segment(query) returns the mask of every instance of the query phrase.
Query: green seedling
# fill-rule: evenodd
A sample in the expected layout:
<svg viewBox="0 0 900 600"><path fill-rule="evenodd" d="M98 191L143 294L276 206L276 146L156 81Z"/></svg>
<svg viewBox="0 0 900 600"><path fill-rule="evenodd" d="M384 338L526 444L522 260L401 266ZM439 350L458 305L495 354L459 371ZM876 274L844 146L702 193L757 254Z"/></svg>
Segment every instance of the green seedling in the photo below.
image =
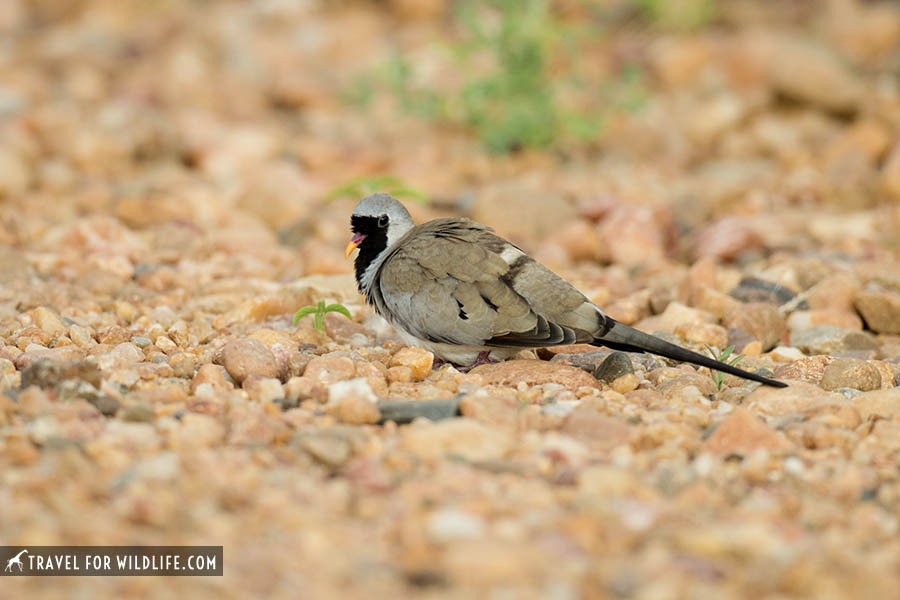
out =
<svg viewBox="0 0 900 600"><path fill-rule="evenodd" d="M640 70L634 65L626 66L620 75L598 79L584 71L583 47L589 47L604 35L605 28L614 23L599 10L588 21L568 18L555 9L551 0L458 0L452 14L454 37L434 43L432 47L450 61L447 67L450 75L440 82L430 81L417 67L411 56L400 52L367 75L360 75L345 92L345 100L360 108L366 108L378 92L386 92L392 97L396 107L404 114L473 131L489 151L503 154L530 148L566 148L575 145L593 144L602 136L609 116L624 111L636 111L643 105L645 93Z"/></svg>
<svg viewBox="0 0 900 600"><path fill-rule="evenodd" d="M293 325L296 325L300 319L310 314L314 314L314 328L320 332L324 332L324 321L325 315L329 312L337 312L345 316L352 321L352 315L346 307L338 303L331 304L326 306L325 301L321 299L316 306L310 305L306 306L297 311L293 318Z"/></svg>
<svg viewBox="0 0 900 600"><path fill-rule="evenodd" d="M735 347L732 345L719 352L713 347L706 345L706 349L715 360L722 362L730 366L734 366L745 357L742 353L732 356ZM721 389L724 379L724 375L722 372L711 370L711 376L718 389Z"/></svg>

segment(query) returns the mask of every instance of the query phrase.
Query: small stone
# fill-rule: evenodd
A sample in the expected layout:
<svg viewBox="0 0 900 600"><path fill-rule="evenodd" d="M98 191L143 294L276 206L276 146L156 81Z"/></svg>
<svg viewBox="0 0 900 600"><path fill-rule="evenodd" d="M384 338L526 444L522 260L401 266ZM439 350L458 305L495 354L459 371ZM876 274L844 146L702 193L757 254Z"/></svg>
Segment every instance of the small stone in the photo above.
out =
<svg viewBox="0 0 900 600"><path fill-rule="evenodd" d="M840 328L826 325L819 325L791 335L791 344L809 354L827 354L831 355L850 350L878 350L878 343L871 334L865 332Z"/></svg>
<svg viewBox="0 0 900 600"><path fill-rule="evenodd" d="M123 411L121 418L125 421L138 423L143 422L153 422L156 417L155 411L146 403L139 403L126 407Z"/></svg>
<svg viewBox="0 0 900 600"><path fill-rule="evenodd" d="M460 539L470 539L483 537L485 530L485 525L483 519L470 513L456 509L446 508L433 511L427 520L426 529L429 539L436 543L444 543Z"/></svg>
<svg viewBox="0 0 900 600"><path fill-rule="evenodd" d="M256 375L267 378L280 378L282 374L272 351L261 341L251 338L244 338L230 341L222 350L222 358L224 367L234 380L240 383L250 375Z"/></svg>
<svg viewBox="0 0 900 600"><path fill-rule="evenodd" d="M184 352L179 352L172 355L169 359L168 364L172 369L175 377L192 378L197 364L197 357L192 354Z"/></svg>
<svg viewBox="0 0 900 600"><path fill-rule="evenodd" d="M348 319L345 315L334 313L327 313L325 316L324 328L327 335L336 342L344 344L349 343L355 335L362 335L365 340L369 337L369 333L367 329L358 323Z"/></svg>
<svg viewBox="0 0 900 600"><path fill-rule="evenodd" d="M592 375L598 380L610 383L624 375L634 373L634 368L630 358L626 353L619 351L614 351L605 358L596 368Z"/></svg>
<svg viewBox="0 0 900 600"><path fill-rule="evenodd" d="M289 439L291 431L286 423L277 412L277 406L269 402L232 407L229 412L230 425L227 443L233 445L267 446L271 444ZM275 406L277 416L273 415L270 409Z"/></svg>
<svg viewBox="0 0 900 600"><path fill-rule="evenodd" d="M784 379L802 381L818 385L822 380L824 376L824 371L835 358L825 355L817 355L819 356L805 357L794 361L786 365L780 365L774 369L774 377L780 380Z"/></svg>
<svg viewBox="0 0 900 600"><path fill-rule="evenodd" d="M436 422L426 421L417 421L402 430L398 444L399 447L411 453L419 459L428 464L435 464L446 457L459 457L465 460L475 462L501 459L509 449L511 441L509 434L492 428L470 419L450 419Z"/></svg>
<svg viewBox="0 0 900 600"><path fill-rule="evenodd" d="M683 324L676 327L673 333L689 344L707 345L717 347L724 347L728 340L728 330L719 325L707 323L696 323L692 324Z"/></svg>
<svg viewBox="0 0 900 600"><path fill-rule="evenodd" d="M144 360L144 353L135 345L129 342L124 342L117 345L109 352L98 357L97 363L103 371L126 368Z"/></svg>
<svg viewBox="0 0 900 600"><path fill-rule="evenodd" d="M868 391L857 395L852 398L852 403L858 410L860 415L863 420L868 420L870 416L875 415L890 419L895 419L900 417L900 388L886 390Z"/></svg>
<svg viewBox="0 0 900 600"><path fill-rule="evenodd" d="M413 370L407 366L394 366L388 368L386 375L388 383L412 383L414 379Z"/></svg>
<svg viewBox="0 0 900 600"><path fill-rule="evenodd" d="M352 378L355 374L356 368L351 358L337 354L328 354L311 359L303 373L303 377L311 380L322 386L329 386L337 382Z"/></svg>
<svg viewBox="0 0 900 600"><path fill-rule="evenodd" d="M645 332L662 331L674 333L677 328L697 324L713 324L717 319L710 313L689 307L679 302L674 301L669 303L662 314L644 319L637 323L635 327Z"/></svg>
<svg viewBox="0 0 900 600"><path fill-rule="evenodd" d="M892 292L874 290L876 291L863 291L857 294L855 301L855 305L869 328L879 333L892 334L900 334L900 294Z"/></svg>
<svg viewBox="0 0 900 600"><path fill-rule="evenodd" d="M799 413L816 408L825 404L834 403L839 396L824 390L817 385L809 383L796 381L790 383L788 388L776 388L764 385L759 387L744 398L743 406L757 414L769 416L781 416L794 413Z"/></svg>
<svg viewBox="0 0 900 600"><path fill-rule="evenodd" d="M150 338L142 336L133 336L130 341L138 347L142 349L147 347L153 342Z"/></svg>
<svg viewBox="0 0 900 600"><path fill-rule="evenodd" d="M790 442L780 433L771 428L752 412L742 407L737 407L716 428L714 432L706 441L704 446L711 454L723 456L734 455L744 456L756 450L782 451L790 448Z"/></svg>
<svg viewBox="0 0 900 600"><path fill-rule="evenodd" d="M636 265L659 262L667 255L670 239L671 219L665 209L647 205L631 206L619 204L615 207L598 226L598 237L606 246L601 255L608 254L614 263L629 265Z"/></svg>
<svg viewBox="0 0 900 600"><path fill-rule="evenodd" d="M862 319L853 312L841 310L829 309L820 309L816 310L805 311L801 310L795 311L788 317L787 324L788 328L793 332L801 331L817 325L829 325L844 329L854 329L858 330L862 329L863 325Z"/></svg>
<svg viewBox="0 0 900 600"><path fill-rule="evenodd" d="M342 423L357 425L378 423L381 419L381 413L377 405L378 398L365 378L361 377L343 381L332 384L328 389L328 408Z"/></svg>
<svg viewBox="0 0 900 600"><path fill-rule="evenodd" d="M352 448L350 442L345 437L326 430L317 432L301 434L296 437L297 445L305 451L313 458L329 468L336 469L345 464L352 454Z"/></svg>
<svg viewBox="0 0 900 600"><path fill-rule="evenodd" d="M69 327L68 334L71 340L80 347L85 348L89 348L96 345L97 343L92 336L91 330L85 327L80 326L76 324L74 324Z"/></svg>
<svg viewBox="0 0 900 600"><path fill-rule="evenodd" d="M275 401L279 401L285 397L285 391L279 379L264 377L254 374L250 374L244 380L242 386L252 401L265 404Z"/></svg>
<svg viewBox="0 0 900 600"><path fill-rule="evenodd" d="M750 334L761 343L763 351L767 351L777 345L786 330L785 322L774 305L767 303L746 303L735 308L726 314L722 320L725 327L743 330Z"/></svg>
<svg viewBox="0 0 900 600"><path fill-rule="evenodd" d="M56 389L61 383L72 380L78 380L86 382L98 390L101 384L101 374L96 364L87 360L66 362L58 362L46 360L36 360L22 370L21 388L25 389L33 384L43 389Z"/></svg>
<svg viewBox="0 0 900 600"><path fill-rule="evenodd" d="M742 253L762 246L762 239L758 232L748 224L745 218L728 216L706 226L698 232L691 254L696 260L705 257L712 257L725 260L732 260Z"/></svg>
<svg viewBox="0 0 900 600"><path fill-rule="evenodd" d="M769 64L773 87L782 94L790 98L815 105L830 111L845 114L855 111L865 96L865 86L860 77L829 48L822 44L802 39L785 37L778 40L773 49L774 55Z"/></svg>
<svg viewBox="0 0 900 600"><path fill-rule="evenodd" d="M805 292L804 296L811 309L816 310L854 311L854 301L859 291L859 284L855 277L847 273L839 272L826 276Z"/></svg>
<svg viewBox="0 0 900 600"><path fill-rule="evenodd" d="M612 382L611 387L618 393L624 394L637 388L640 383L640 379L634 373L630 373L617 378Z"/></svg>
<svg viewBox="0 0 900 600"><path fill-rule="evenodd" d="M207 363L200 366L194 374L192 381L192 392L198 386L204 384L211 385L213 388L221 390L230 390L234 388L232 382L228 380L228 375L226 370L221 366L210 363Z"/></svg>
<svg viewBox="0 0 900 600"><path fill-rule="evenodd" d="M753 277L748 277L741 280L737 286L729 292L730 296L745 303L767 303L774 304L779 306L793 299L797 295L794 291L780 284Z"/></svg>
<svg viewBox="0 0 900 600"><path fill-rule="evenodd" d="M486 384L516 385L522 383L529 385L538 385L550 382L559 384L570 390L574 390L581 386L600 387L596 379L581 369L559 362L551 362L517 359L498 363L482 365L475 368L469 373L481 376Z"/></svg>
<svg viewBox="0 0 900 600"><path fill-rule="evenodd" d="M610 417L600 413L593 406L582 404L576 408L567 416L558 431L572 437L588 447L593 452L605 452L622 445L627 445L631 437L632 429L624 420Z"/></svg>
<svg viewBox="0 0 900 600"><path fill-rule="evenodd" d="M879 369L866 361L850 358L837 358L824 369L823 377L820 384L823 389L831 391L846 387L864 391L877 390L881 388L882 381Z"/></svg>
<svg viewBox="0 0 900 600"><path fill-rule="evenodd" d="M101 395L87 400L98 409L102 415L112 417L117 413L120 407L120 402L116 399L106 395Z"/></svg>
<svg viewBox="0 0 900 600"><path fill-rule="evenodd" d="M62 334L66 331L66 327L56 314L51 310L45 307L39 307L33 310L33 318L36 325L43 331L52 337L56 337Z"/></svg>
<svg viewBox="0 0 900 600"><path fill-rule="evenodd" d="M178 350L177 344L173 341L166 335L161 335L156 338L154 343L157 348L161 351L167 354L170 354Z"/></svg>
<svg viewBox="0 0 900 600"><path fill-rule="evenodd" d="M452 418L461 414L460 410L461 402L459 398L412 401L381 401L378 406L381 416L381 422L393 421L398 424L404 424L412 422L415 418L424 418L433 421L438 421Z"/></svg>
<svg viewBox="0 0 900 600"><path fill-rule="evenodd" d="M434 356L431 352L418 347L403 347L390 360L389 367L401 366L410 367L414 381L422 381L431 371L433 366Z"/></svg>

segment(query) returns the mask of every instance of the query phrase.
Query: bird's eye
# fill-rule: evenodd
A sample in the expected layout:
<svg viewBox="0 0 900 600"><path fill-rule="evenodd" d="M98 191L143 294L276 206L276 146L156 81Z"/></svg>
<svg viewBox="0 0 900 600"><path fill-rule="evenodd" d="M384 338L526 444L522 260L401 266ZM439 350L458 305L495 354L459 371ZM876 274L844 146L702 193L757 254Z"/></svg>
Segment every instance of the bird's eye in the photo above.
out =
<svg viewBox="0 0 900 600"><path fill-rule="evenodd" d="M387 227L389 220L388 216L386 215L381 215L378 220L378 226L381 228Z"/></svg>

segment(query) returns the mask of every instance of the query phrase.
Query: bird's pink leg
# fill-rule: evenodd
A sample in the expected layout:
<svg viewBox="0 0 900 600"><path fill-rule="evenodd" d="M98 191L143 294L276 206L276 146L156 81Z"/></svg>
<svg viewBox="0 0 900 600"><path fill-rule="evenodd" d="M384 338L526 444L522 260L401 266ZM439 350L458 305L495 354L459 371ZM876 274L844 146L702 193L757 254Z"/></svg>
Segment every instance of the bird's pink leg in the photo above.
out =
<svg viewBox="0 0 900 600"><path fill-rule="evenodd" d="M471 365L465 366L458 366L457 369L462 372L466 373L478 366L486 364L493 364L499 362L490 358L490 351L483 351L478 354L475 360Z"/></svg>
<svg viewBox="0 0 900 600"><path fill-rule="evenodd" d="M465 373L478 366L486 364L494 364L500 361L490 359L490 351L483 351L478 354L475 360L471 365L460 365L437 358L434 359L432 368L437 369L447 364L451 365L459 371Z"/></svg>

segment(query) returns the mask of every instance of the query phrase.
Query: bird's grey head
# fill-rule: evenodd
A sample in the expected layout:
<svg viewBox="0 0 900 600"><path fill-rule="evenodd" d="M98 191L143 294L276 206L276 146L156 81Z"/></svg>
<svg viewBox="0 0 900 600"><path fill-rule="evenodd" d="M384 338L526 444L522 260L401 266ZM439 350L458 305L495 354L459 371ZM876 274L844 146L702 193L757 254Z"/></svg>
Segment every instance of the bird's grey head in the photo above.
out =
<svg viewBox="0 0 900 600"><path fill-rule="evenodd" d="M377 250L379 254L384 249L389 248L412 228L415 224L406 208L395 198L387 194L379 193L362 198L351 214L351 228L355 235L351 243L361 247L361 252L365 250Z"/></svg>
<svg viewBox="0 0 900 600"><path fill-rule="evenodd" d="M365 197L357 205L351 215L351 228L354 234L347 246L345 256L349 257L350 253L358 247L359 253L355 261L355 268L360 288L366 287L372 273L369 267L375 269L386 254L415 224L406 208L391 195L379 193ZM363 277L368 271L370 276Z"/></svg>

